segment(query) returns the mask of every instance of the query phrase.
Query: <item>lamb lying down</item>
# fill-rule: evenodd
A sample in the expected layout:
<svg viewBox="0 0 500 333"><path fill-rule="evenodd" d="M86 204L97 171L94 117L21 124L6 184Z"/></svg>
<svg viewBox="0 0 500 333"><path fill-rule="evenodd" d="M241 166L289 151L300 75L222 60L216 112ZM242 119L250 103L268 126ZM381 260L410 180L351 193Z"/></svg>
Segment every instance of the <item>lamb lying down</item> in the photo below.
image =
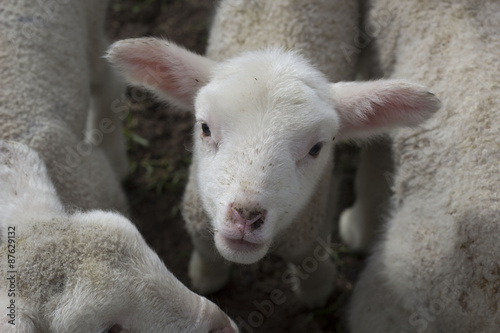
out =
<svg viewBox="0 0 500 333"><path fill-rule="evenodd" d="M423 87L401 80L354 83L341 82L333 84L300 55L278 49L250 52L219 63L192 53L165 40L147 38L120 41L111 46L108 57L131 83L151 90L163 99L195 113L194 148L190 179L184 199L184 215L196 249L191 260L190 274L195 288L205 294L223 286L228 279L229 269L222 258L236 263L249 264L257 262L270 252L276 253L297 266L314 257L316 241L326 242L330 223L321 207L328 196L335 138L344 139L368 137L396 126L415 126L429 118L440 106L439 100ZM307 280L301 281L296 290L302 301L309 306L318 306L326 300L333 288L335 270L330 260L320 261ZM214 245L222 257L216 255Z"/></svg>
<svg viewBox="0 0 500 333"><path fill-rule="evenodd" d="M47 332L59 333L78 332L86 333L117 332L237 332L236 326L215 304L191 292L170 273L158 257L147 245L134 225L119 214L95 210L87 212L66 213L47 174L45 165L37 153L22 144L0 141L0 260L1 264L0 305L2 312L0 319L0 331L24 333Z"/></svg>

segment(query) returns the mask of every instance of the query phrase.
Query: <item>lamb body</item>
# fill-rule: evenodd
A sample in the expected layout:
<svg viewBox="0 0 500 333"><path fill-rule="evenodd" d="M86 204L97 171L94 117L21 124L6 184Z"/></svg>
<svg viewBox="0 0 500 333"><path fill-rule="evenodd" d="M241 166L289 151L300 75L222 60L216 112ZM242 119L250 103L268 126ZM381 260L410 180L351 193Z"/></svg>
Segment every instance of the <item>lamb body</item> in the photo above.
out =
<svg viewBox="0 0 500 333"><path fill-rule="evenodd" d="M247 264L257 262L271 250L297 266L311 257L318 243L328 243L331 219L329 207L334 137L363 137L400 125L416 125L430 116L439 106L439 100L422 87L402 81L380 81L361 83L332 83L301 55L270 46L292 46L295 42L319 67L328 68L333 81L351 78L352 70L341 58L342 50L333 46L329 52L320 47L335 44L333 35L347 37L355 24L356 8L343 2L322 2L301 6L294 1L259 2L222 1L211 33L208 58L196 55L167 41L152 38L120 41L111 47L108 57L124 74L129 82L154 91L159 97L185 109L194 110L197 122L195 127L193 161L184 199L183 213L195 246L190 265L190 275L194 287L203 293L215 291L226 283L229 275L229 267L213 248L229 261ZM324 302L333 288L334 267L330 260L324 260L295 290L305 305L316 306ZM275 32L278 37L251 42L254 34L268 37ZM323 18L326 10L330 13L329 20L311 20L311 13ZM290 19L297 20L296 31L290 27ZM342 20L352 17L352 27ZM248 22L259 22L257 26L247 27Z"/></svg>
<svg viewBox="0 0 500 333"><path fill-rule="evenodd" d="M497 332L500 325L500 247L498 241L500 232L500 86L498 82L500 45L500 5L494 1L461 1L457 2L409 1L403 3L381 0L370 1L368 24L387 18L387 26L380 30L375 43L377 64L383 75L393 78L403 77L419 82L431 83L432 89L442 97L444 107L433 119L416 129L399 129L392 136L392 148L396 169L394 184L393 209L382 240L377 246L355 289L351 306L350 325L353 332Z"/></svg>
<svg viewBox="0 0 500 333"><path fill-rule="evenodd" d="M0 285L0 304L4 310L15 300L14 316L5 316L5 310L0 319L0 331L5 332L29 333L44 332L58 333L73 332L204 332L234 332L231 321L215 304L193 293L178 281L149 247L133 224L120 214L96 210L68 213L59 199L48 175L45 165L38 154L23 144L0 141L0 208L3 213L0 217L1 275L3 281L8 276L15 276L14 294L8 293L5 282ZM16 259L12 267L8 267L7 254ZM7 241L7 234L12 238L15 242Z"/></svg>
<svg viewBox="0 0 500 333"><path fill-rule="evenodd" d="M217 61L223 61L249 51L260 50L271 47L277 47L289 50L297 50L306 58L332 82L354 80L357 56L347 57L339 46L350 44L355 38L359 12L357 2L353 1L333 1L323 0L311 2L292 0L264 1L220 1L210 32L206 56ZM320 175L320 180L315 180L307 203L303 204L299 211L295 210L295 216L290 215L287 220L295 220L277 236L272 250L290 262L290 269L294 272L311 254L320 239L330 245L331 224L334 212L333 208L335 183L331 176L333 168L333 152ZM208 214L200 196L199 185L196 176L200 171L198 158L194 156L190 171L190 175L183 202L183 215L196 248L192 256L189 268L189 273L193 287L204 294L220 289L229 279L229 265L221 260L214 250L213 241L208 241L206 221L214 218L213 214ZM309 306L321 305L333 289L335 270L330 261L326 261L306 280L302 280L302 286L294 286L300 299ZM242 262L231 258L225 257L231 261ZM246 206L253 206L249 201ZM282 204L288 205L291 201Z"/></svg>

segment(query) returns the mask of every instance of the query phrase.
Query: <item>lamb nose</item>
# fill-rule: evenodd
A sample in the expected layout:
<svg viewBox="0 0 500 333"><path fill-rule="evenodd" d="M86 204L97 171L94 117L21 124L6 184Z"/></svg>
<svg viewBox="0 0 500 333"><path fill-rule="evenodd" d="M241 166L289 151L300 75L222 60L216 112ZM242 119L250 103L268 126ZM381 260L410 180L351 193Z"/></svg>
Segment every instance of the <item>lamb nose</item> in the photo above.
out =
<svg viewBox="0 0 500 333"><path fill-rule="evenodd" d="M264 223L265 215L265 211L261 211L257 209L247 209L233 206L231 209L237 223L244 225L251 226L253 230L258 228Z"/></svg>

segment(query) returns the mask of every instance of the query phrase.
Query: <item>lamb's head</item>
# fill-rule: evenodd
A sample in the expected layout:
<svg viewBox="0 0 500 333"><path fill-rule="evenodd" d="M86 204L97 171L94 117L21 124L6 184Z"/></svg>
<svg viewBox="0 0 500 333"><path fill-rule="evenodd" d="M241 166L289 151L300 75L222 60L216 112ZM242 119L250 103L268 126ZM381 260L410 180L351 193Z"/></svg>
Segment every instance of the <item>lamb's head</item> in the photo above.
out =
<svg viewBox="0 0 500 333"><path fill-rule="evenodd" d="M67 214L62 206L48 177L44 166L37 154L29 149L13 149L0 141L0 183L2 191L0 195L0 210L7 213L0 215L0 240L2 267L7 263L6 252L14 247L7 248L7 243L15 244L15 296L7 296L4 281L0 285L0 305L6 309L11 299L15 299L15 317L0 317L0 331L29 333L42 332L96 332L204 332L235 332L235 325L215 304L191 292L170 273L160 259L148 246L134 225L127 219L116 213L96 211ZM39 160L33 172L26 174L18 170L28 171L26 167L20 166L17 162L35 161ZM28 153L27 158L18 158L20 153ZM5 240L12 235L13 243ZM11 325L8 321L13 319L16 326Z"/></svg>
<svg viewBox="0 0 500 333"><path fill-rule="evenodd" d="M211 219L216 245L220 253L228 260L243 263L253 263L265 255L277 235L295 221L299 213L309 202L313 192L324 175L332 158L334 140L367 136L379 133L392 127L417 125L432 115L439 107L439 100L423 87L403 81L376 81L360 83L331 83L299 54L275 49L247 53L220 63L198 56L168 42L156 39L137 39L117 42L110 49L108 57L124 74L131 83L145 87L155 92L160 97L184 109L193 110L197 121L194 138L194 159L199 193L205 209Z"/></svg>
<svg viewBox="0 0 500 333"><path fill-rule="evenodd" d="M16 227L18 246L17 284L18 288L17 307L19 332L86 332L105 333L131 332L235 332L230 319L213 303L189 290L169 272L155 253L147 246L139 233L129 221L117 214L96 211L68 216L55 216L47 220L36 220L26 224L13 222L8 225Z"/></svg>
<svg viewBox="0 0 500 333"><path fill-rule="evenodd" d="M295 54L271 51L262 53L252 53L217 65L209 84L201 88L195 101L196 119L195 140L198 186L204 207L211 219L217 248L223 256L232 261L250 263L258 260L266 254L275 236L289 225L308 201L315 186L321 178L332 153L333 140L338 132L339 122L337 114L331 110L330 87L326 79Z"/></svg>

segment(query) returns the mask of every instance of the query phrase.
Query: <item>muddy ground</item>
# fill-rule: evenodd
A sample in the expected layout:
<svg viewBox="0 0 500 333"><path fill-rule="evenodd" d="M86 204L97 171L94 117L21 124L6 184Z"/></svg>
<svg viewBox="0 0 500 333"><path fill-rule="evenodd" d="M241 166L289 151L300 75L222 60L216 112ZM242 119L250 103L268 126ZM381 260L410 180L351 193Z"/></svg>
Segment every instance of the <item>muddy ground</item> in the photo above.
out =
<svg viewBox="0 0 500 333"><path fill-rule="evenodd" d="M190 114L172 110L167 106L156 103L144 92L129 89L130 103L129 115L125 121L125 126L130 164L130 173L124 185L129 201L133 219L148 242L162 258L170 270L185 284L189 286L187 266L192 247L179 210L190 161L191 134L193 119ZM325 307L311 311L300 305L287 285L281 281L286 268L285 262L271 255L256 265L234 267L229 284L221 291L208 296L242 326L242 332L346 332L345 326L346 308L355 279L363 263L362 258L350 252L340 243L335 227L333 259L337 265L340 274L335 282L337 288ZM199 53L203 53L206 47L207 31L215 6L215 0L111 0L107 28L111 40L145 36L165 37ZM356 147L344 146L337 150L338 167L335 172L339 180L339 209L350 205L353 200L352 185L356 159ZM271 292L277 288L285 294L280 300L286 299L283 304L275 305L271 308L261 306L269 303Z"/></svg>

